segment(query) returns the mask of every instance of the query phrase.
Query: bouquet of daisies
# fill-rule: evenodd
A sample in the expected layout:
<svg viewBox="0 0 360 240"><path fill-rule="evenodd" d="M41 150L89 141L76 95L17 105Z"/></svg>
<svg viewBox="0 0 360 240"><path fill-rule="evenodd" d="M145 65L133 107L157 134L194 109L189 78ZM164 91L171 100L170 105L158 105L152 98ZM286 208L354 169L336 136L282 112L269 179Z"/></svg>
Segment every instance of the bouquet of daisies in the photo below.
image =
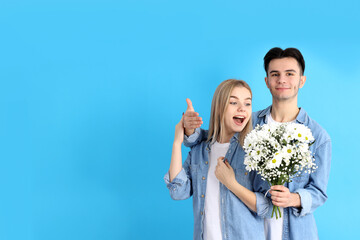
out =
<svg viewBox="0 0 360 240"><path fill-rule="evenodd" d="M244 161L247 171L257 171L257 173L261 175L262 179L266 181L271 185L282 185L286 182L291 182L294 177L300 176L303 172L308 173L313 172L316 168L315 160L309 148L315 141L310 129L302 124L290 123L285 123L277 124L275 123L270 125L266 124L261 126L257 125L246 137L244 141L244 149L246 153ZM281 218L281 212L279 206L273 206L272 216L276 213L276 220L278 217L277 211Z"/></svg>

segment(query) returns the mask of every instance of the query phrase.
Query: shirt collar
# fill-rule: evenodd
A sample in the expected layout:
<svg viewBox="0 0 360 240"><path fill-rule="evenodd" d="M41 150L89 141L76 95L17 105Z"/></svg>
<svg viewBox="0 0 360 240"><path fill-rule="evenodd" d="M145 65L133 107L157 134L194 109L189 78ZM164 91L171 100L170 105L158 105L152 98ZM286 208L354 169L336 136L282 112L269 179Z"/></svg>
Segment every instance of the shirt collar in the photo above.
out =
<svg viewBox="0 0 360 240"><path fill-rule="evenodd" d="M233 142L237 142L239 141L240 133L235 133L231 139L230 140L230 144L235 143ZM211 149L211 147L213 143L211 143L212 141L212 137L211 137L208 142L207 145L207 146L206 150L210 151Z"/></svg>
<svg viewBox="0 0 360 240"><path fill-rule="evenodd" d="M300 110L297 116L297 119L296 117L297 122L304 124L306 119L307 114L305 110L302 108L300 108Z"/></svg>
<svg viewBox="0 0 360 240"><path fill-rule="evenodd" d="M300 108L300 110L296 118L296 121L302 124L304 124L306 119L307 114L305 110L302 108ZM271 111L272 105L270 105L270 106L263 110L259 115L260 118L267 116Z"/></svg>

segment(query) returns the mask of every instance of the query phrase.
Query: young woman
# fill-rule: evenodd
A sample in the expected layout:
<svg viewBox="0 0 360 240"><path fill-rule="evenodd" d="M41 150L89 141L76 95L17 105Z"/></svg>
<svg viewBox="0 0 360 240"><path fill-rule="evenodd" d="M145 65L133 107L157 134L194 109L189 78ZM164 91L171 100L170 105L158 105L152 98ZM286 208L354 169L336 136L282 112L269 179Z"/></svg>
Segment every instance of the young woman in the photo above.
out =
<svg viewBox="0 0 360 240"><path fill-rule="evenodd" d="M176 200L186 199L193 196L194 225L194 239L264 239L263 220L256 215L256 195L252 192L255 173L246 171L243 162L245 154L241 146L247 133L251 131L252 93L247 83L241 80L230 79L223 82L217 87L212 101L209 131L200 132L208 137L200 136L201 141L193 146L184 164L182 164L181 147L184 136L183 119L176 125L171 162L169 171L164 178L172 198Z"/></svg>

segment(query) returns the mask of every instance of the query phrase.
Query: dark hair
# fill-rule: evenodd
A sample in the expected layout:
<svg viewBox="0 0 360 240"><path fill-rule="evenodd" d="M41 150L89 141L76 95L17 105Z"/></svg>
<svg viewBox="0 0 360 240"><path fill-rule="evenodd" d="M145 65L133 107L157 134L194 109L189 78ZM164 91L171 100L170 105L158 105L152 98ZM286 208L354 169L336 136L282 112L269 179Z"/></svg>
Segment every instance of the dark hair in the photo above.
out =
<svg viewBox="0 0 360 240"><path fill-rule="evenodd" d="M289 57L294 58L298 63L301 70L301 75L305 74L304 73L305 67L305 62L303 57L301 53L298 49L294 48L288 48L284 50L280 48L276 47L271 49L267 52L267 53L264 58L264 67L267 75L267 73L269 64L271 60L275 59L279 59Z"/></svg>

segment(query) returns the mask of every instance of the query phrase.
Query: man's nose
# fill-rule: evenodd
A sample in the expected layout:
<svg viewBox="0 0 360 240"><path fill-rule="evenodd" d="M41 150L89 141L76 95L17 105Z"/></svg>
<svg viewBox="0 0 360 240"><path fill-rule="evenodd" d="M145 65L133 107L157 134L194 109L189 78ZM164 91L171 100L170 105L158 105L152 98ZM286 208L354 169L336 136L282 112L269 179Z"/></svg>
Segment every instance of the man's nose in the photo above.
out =
<svg viewBox="0 0 360 240"><path fill-rule="evenodd" d="M278 78L278 83L284 83L285 81L285 76L281 74L280 74Z"/></svg>

